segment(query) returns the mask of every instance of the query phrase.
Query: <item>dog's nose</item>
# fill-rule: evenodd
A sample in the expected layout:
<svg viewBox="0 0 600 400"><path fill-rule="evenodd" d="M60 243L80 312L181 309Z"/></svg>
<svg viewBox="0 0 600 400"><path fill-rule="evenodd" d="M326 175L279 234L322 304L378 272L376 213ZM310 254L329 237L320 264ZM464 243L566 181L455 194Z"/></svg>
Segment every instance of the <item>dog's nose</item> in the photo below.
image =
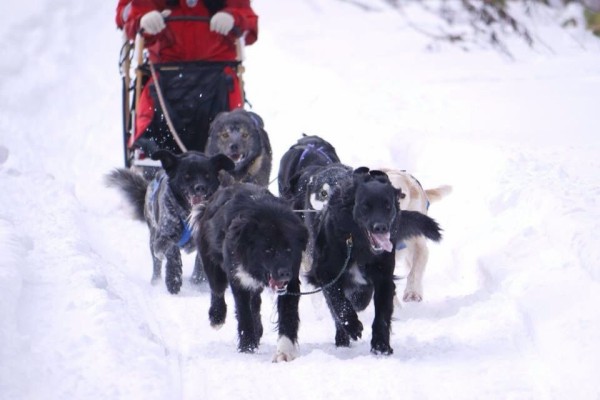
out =
<svg viewBox="0 0 600 400"><path fill-rule="evenodd" d="M282 281L290 281L292 277L292 273L290 268L279 268L277 271L277 280Z"/></svg>
<svg viewBox="0 0 600 400"><path fill-rule="evenodd" d="M233 142L230 146L230 151L235 152L237 152L239 147L238 144L234 143Z"/></svg>
<svg viewBox="0 0 600 400"><path fill-rule="evenodd" d="M194 187L195 194L196 193L205 193L206 191L206 186L202 184L196 184Z"/></svg>
<svg viewBox="0 0 600 400"><path fill-rule="evenodd" d="M374 223L372 228L372 232L378 234L380 234L387 233L389 229L387 224L383 223Z"/></svg>

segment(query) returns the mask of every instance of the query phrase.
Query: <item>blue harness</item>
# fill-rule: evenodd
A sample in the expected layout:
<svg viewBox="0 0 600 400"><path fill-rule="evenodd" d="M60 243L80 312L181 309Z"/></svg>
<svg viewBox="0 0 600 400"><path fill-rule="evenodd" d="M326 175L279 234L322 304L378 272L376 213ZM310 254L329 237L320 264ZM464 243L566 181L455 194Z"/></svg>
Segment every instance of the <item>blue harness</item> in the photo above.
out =
<svg viewBox="0 0 600 400"><path fill-rule="evenodd" d="M328 163L331 163L332 161L325 151L323 151L323 147L316 147L315 143L310 143L305 146L303 153L302 151L302 153L298 162L298 164L301 164L305 157L312 151L316 151L316 152L321 154L322 155L327 159Z"/></svg>

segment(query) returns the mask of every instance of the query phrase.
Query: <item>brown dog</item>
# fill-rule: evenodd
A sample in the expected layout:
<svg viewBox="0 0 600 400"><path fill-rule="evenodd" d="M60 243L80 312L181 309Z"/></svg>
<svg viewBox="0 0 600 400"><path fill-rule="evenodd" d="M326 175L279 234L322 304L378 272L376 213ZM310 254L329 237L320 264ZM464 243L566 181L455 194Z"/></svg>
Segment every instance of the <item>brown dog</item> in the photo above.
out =
<svg viewBox="0 0 600 400"><path fill-rule="evenodd" d="M420 302L423 298L423 286L422 282L424 273L428 259L429 251L427 245L427 238L423 236L416 236L404 241L406 248L400 249L397 245L396 258L396 266L401 265L406 265L410 271L407 277L407 281L403 297L404 302L409 302L413 301ZM405 171L381 168L388 176L393 186L401 190L405 197L399 200L401 210L417 211L427 215L429 204L439 201L452 192L452 186L444 185L431 189L424 189L416 178Z"/></svg>

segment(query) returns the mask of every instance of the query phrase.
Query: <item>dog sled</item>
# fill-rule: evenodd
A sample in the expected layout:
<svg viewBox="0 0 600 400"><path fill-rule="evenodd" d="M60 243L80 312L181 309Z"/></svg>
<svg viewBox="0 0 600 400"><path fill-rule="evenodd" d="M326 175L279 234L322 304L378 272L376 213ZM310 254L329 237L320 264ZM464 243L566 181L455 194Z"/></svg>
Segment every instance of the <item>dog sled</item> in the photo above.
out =
<svg viewBox="0 0 600 400"><path fill-rule="evenodd" d="M219 62L201 60L153 64L148 56L143 35L138 33L134 41L126 38L120 52L119 67L122 80L122 119L124 166L137 170L150 179L160 167L160 162L152 160L151 156L156 150L166 149L179 154L192 149L203 151L205 146L209 124L219 112L232 110L235 104L245 105L243 86L243 36L236 41L237 61ZM142 92L147 85L154 104L154 113L151 121L146 121L148 129L137 126L140 122L136 115L146 104L141 104ZM209 23L209 17L191 17L168 17L164 19L168 24L180 21L192 21L200 23ZM233 75L237 76L239 84L234 83Z"/></svg>

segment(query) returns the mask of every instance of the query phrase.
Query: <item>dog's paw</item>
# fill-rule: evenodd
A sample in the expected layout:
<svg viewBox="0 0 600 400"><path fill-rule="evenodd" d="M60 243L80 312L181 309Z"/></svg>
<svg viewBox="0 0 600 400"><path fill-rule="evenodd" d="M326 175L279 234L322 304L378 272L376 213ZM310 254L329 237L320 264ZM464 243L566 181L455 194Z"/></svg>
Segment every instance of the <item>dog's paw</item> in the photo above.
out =
<svg viewBox="0 0 600 400"><path fill-rule="evenodd" d="M373 340L371 344L371 353L372 353L376 355L389 355L393 354L393 350L389 344L382 341L375 341Z"/></svg>
<svg viewBox="0 0 600 400"><path fill-rule="evenodd" d="M253 341L249 341L241 340L239 345L238 346L238 352L243 353L254 353L258 348L258 343L257 343Z"/></svg>
<svg viewBox="0 0 600 400"><path fill-rule="evenodd" d="M422 294L417 291L410 290L406 289L403 296L403 301L408 302L421 302L423 298Z"/></svg>
<svg viewBox="0 0 600 400"><path fill-rule="evenodd" d="M217 330L223 326L225 322L227 310L227 307L223 299L223 303L212 304L209 309L209 318L211 327Z"/></svg>
<svg viewBox="0 0 600 400"><path fill-rule="evenodd" d="M273 363L283 362L281 361L288 362L294 360L296 357L296 347L292 341L286 336L281 336L278 341L277 347L277 351L273 357Z"/></svg>
<svg viewBox="0 0 600 400"><path fill-rule="evenodd" d="M353 315L353 318L348 321L343 322L342 327L352 340L357 340L362 337L363 326L362 324L356 315Z"/></svg>
<svg viewBox="0 0 600 400"><path fill-rule="evenodd" d="M219 330L223 327L224 323L215 323L211 322L210 324L211 328L213 328L215 330Z"/></svg>
<svg viewBox="0 0 600 400"><path fill-rule="evenodd" d="M162 279L160 275L158 276L153 276L151 280L151 284L154 286L155 286L161 283Z"/></svg>
<svg viewBox="0 0 600 400"><path fill-rule="evenodd" d="M172 275L167 277L165 281L167 289L171 294L178 294L182 285L182 281L181 276Z"/></svg>

